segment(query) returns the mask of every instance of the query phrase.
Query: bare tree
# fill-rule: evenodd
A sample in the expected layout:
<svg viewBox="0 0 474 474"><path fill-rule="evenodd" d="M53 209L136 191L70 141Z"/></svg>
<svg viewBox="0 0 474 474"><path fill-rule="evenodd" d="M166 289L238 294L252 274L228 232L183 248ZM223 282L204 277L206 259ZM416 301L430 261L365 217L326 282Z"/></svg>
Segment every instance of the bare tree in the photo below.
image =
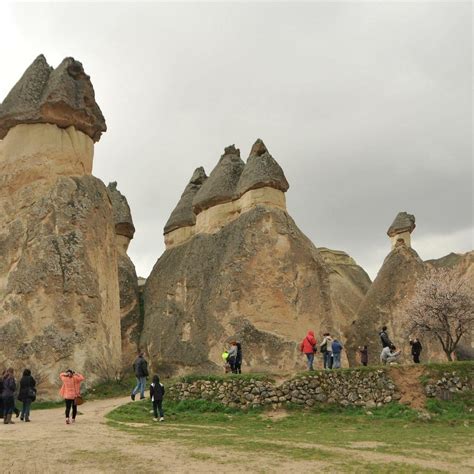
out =
<svg viewBox="0 0 474 474"><path fill-rule="evenodd" d="M459 274L454 270L432 268L416 286L414 295L406 310L407 319L410 323L410 331L424 334L439 341L449 361L453 360L452 355L463 335L467 335L473 330L474 316L474 300L471 289L464 279L460 278Z"/></svg>

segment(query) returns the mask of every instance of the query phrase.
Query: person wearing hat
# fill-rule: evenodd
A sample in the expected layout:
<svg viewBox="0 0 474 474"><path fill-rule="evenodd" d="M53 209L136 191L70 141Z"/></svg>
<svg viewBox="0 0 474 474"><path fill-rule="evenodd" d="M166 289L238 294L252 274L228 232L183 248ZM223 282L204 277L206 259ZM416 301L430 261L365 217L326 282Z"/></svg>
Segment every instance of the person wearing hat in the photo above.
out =
<svg viewBox="0 0 474 474"><path fill-rule="evenodd" d="M66 424L74 423L77 415L77 398L80 397L80 388L81 384L86 378L82 375L75 372L71 369L69 369L60 374L60 378L63 383L59 393L65 401L66 407L65 412L66 420ZM72 421L70 417L71 407L72 409Z"/></svg>

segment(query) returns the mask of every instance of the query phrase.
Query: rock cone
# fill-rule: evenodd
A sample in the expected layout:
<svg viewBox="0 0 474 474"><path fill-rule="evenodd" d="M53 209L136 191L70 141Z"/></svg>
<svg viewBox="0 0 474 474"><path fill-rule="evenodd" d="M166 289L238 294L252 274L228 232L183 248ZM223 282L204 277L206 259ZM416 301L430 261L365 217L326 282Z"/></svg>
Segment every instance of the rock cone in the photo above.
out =
<svg viewBox="0 0 474 474"><path fill-rule="evenodd" d="M203 167L200 167L195 170L178 203L169 218L164 228L164 233L166 234L181 227L192 226L196 224L196 217L193 211L193 199L207 178Z"/></svg>
<svg viewBox="0 0 474 474"><path fill-rule="evenodd" d="M250 190L265 187L271 187L286 192L289 186L283 171L278 164L270 154L261 139L258 139L252 147L249 157L238 182L237 193L240 197Z"/></svg>
<svg viewBox="0 0 474 474"><path fill-rule="evenodd" d="M105 120L99 107L95 101L95 96L93 87L89 77L84 71L82 64L73 58L65 58L59 66L55 69L49 66L44 56L40 54L28 68L0 106L0 139L5 137L9 130L19 124L45 123L54 124L64 129L72 126L86 134L96 142L106 130Z"/></svg>
<svg viewBox="0 0 474 474"><path fill-rule="evenodd" d="M237 200L235 191L243 164L234 149L228 150L195 197L194 202L198 207L212 205L197 215L195 233L179 245L167 249L155 265L145 287L145 320L140 344L148 349L154 370L171 373L222 369L221 353L227 342L233 339L241 340L244 348L244 369L260 370L303 368L305 364L297 347L310 328L320 335L325 329L343 336L354 317L355 310L370 285L370 278L346 253L327 250L319 251L298 228L286 211L283 192L269 187L264 188L282 196L283 200L269 199L267 194L250 190ZM233 199L228 211L233 218L218 213L216 209L222 209L222 201L212 198L217 178L226 190L226 199ZM208 225L211 218L216 218L213 226Z"/></svg>
<svg viewBox="0 0 474 474"><path fill-rule="evenodd" d="M237 188L238 182L244 168L244 163L240 157L240 151L232 145L226 148L218 163L211 173L209 177L203 184L196 194L193 200L193 210L196 215L200 212L214 206L232 201L237 198Z"/></svg>

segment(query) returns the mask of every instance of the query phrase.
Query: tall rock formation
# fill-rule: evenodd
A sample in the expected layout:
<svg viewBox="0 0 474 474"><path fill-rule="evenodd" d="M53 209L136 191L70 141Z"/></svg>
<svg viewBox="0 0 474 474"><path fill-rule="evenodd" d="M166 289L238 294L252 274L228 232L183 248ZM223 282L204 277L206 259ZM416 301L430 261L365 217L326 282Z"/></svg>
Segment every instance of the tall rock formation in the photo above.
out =
<svg viewBox="0 0 474 474"><path fill-rule="evenodd" d="M377 275L359 308L348 338L349 355L351 363L356 364L356 352L357 346L367 344L369 349L369 363L375 364L379 362L380 353L382 349L379 334L382 326L387 326L389 335L392 341L402 352L401 361L408 362L412 361L408 339L410 322L405 310L415 291L416 285L420 279L424 277L429 266L461 265L464 261L466 273L473 270L468 263L469 257L452 255L441 259L424 262L412 247L410 235L415 227L415 217L405 212L400 212L386 233L391 239L392 249L385 259ZM424 338L422 360L446 360L444 355L436 342Z"/></svg>
<svg viewBox="0 0 474 474"><path fill-rule="evenodd" d="M153 368L170 373L197 371L220 371L222 365L221 352L231 339L241 340L244 348L244 369L266 370L303 368L305 363L297 348L309 328L319 334L328 329L343 338L354 317L354 312L371 283L367 275L345 252L316 248L298 228L287 212L284 192L289 188L281 168L269 153L262 141L257 140L245 165L241 159L239 151L233 146L227 148L207 180L202 168L198 177L195 173L165 228L166 250L156 263L145 287L145 318L141 344L150 354Z"/></svg>
<svg viewBox="0 0 474 474"><path fill-rule="evenodd" d="M59 372L69 367L85 373L89 382L120 372L121 358L119 297L114 223L111 204L104 183L91 175L94 143L106 129L104 119L95 100L93 87L80 62L68 57L55 70L50 67L43 56L38 56L0 106L0 189L0 357L4 366L12 366L18 370L29 367L41 382L41 392L55 394Z"/></svg>
<svg viewBox="0 0 474 474"><path fill-rule="evenodd" d="M120 310L122 345L122 353L123 367L126 369L130 367L136 357L143 320L140 309L138 281L134 265L127 253L130 242L133 238L135 231L131 214L130 208L126 199L117 188L117 183L113 182L108 185L107 189L112 203L115 226L118 273L120 297Z"/></svg>

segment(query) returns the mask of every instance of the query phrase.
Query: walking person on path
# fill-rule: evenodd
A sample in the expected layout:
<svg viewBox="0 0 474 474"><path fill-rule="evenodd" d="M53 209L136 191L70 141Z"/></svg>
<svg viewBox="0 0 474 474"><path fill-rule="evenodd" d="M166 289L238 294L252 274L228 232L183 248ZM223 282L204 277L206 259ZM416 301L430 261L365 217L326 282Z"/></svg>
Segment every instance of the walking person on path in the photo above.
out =
<svg viewBox="0 0 474 474"><path fill-rule="evenodd" d="M332 369L333 363L332 350L332 346L333 340L329 333L324 333L324 338L320 345L320 349L322 353L323 357L323 365L324 369Z"/></svg>
<svg viewBox="0 0 474 474"><path fill-rule="evenodd" d="M309 330L306 336L300 344L300 351L304 353L307 358L307 362L308 370L313 371L314 354L316 350L317 342L314 335L314 331Z"/></svg>
<svg viewBox="0 0 474 474"><path fill-rule="evenodd" d="M334 369L341 368L341 353L343 348L342 344L337 340L339 339L334 338L332 345L333 366L332 366Z"/></svg>
<svg viewBox="0 0 474 474"><path fill-rule="evenodd" d="M2 395L3 399L3 406L4 424L15 424L12 420L12 415L14 411L15 405L15 399L16 381L14 377L14 368L9 368L4 372L3 377L3 391Z"/></svg>
<svg viewBox="0 0 474 474"><path fill-rule="evenodd" d="M381 331L379 333L382 345L382 348L389 347L393 344L392 343L388 335L386 326L383 326Z"/></svg>
<svg viewBox="0 0 474 474"><path fill-rule="evenodd" d="M80 397L80 390L81 382L85 380L84 376L78 373L75 373L72 369L68 369L67 371L60 374L60 378L63 384L60 390L60 394L65 401L66 407L65 412L66 424L75 423L77 412L77 398ZM72 410L72 421L70 417L71 408Z"/></svg>
<svg viewBox="0 0 474 474"><path fill-rule="evenodd" d="M158 375L154 375L150 387L150 396L152 403L154 416L153 420L158 422L158 411L160 416L159 420L160 422L164 421L164 414L162 406L163 398L164 398L165 390L164 386L160 382Z"/></svg>
<svg viewBox="0 0 474 474"><path fill-rule="evenodd" d="M140 391L140 399L144 399L145 397L146 380L149 374L148 371L148 364L144 357L144 353L142 351L138 351L137 357L133 364L133 369L137 380L137 384L132 391L131 395L131 399L135 401L135 395Z"/></svg>
<svg viewBox="0 0 474 474"><path fill-rule="evenodd" d="M36 383L35 379L31 375L31 371L28 369L24 369L22 377L19 384L20 386L19 391L18 400L22 402L23 406L22 407L20 419L26 422L30 422L30 410L32 402L36 400Z"/></svg>
<svg viewBox="0 0 474 474"><path fill-rule="evenodd" d="M422 346L418 338L411 339L410 337L409 343L410 341L411 348L411 352L413 359L414 363L419 364L420 362L420 357L422 349Z"/></svg>

